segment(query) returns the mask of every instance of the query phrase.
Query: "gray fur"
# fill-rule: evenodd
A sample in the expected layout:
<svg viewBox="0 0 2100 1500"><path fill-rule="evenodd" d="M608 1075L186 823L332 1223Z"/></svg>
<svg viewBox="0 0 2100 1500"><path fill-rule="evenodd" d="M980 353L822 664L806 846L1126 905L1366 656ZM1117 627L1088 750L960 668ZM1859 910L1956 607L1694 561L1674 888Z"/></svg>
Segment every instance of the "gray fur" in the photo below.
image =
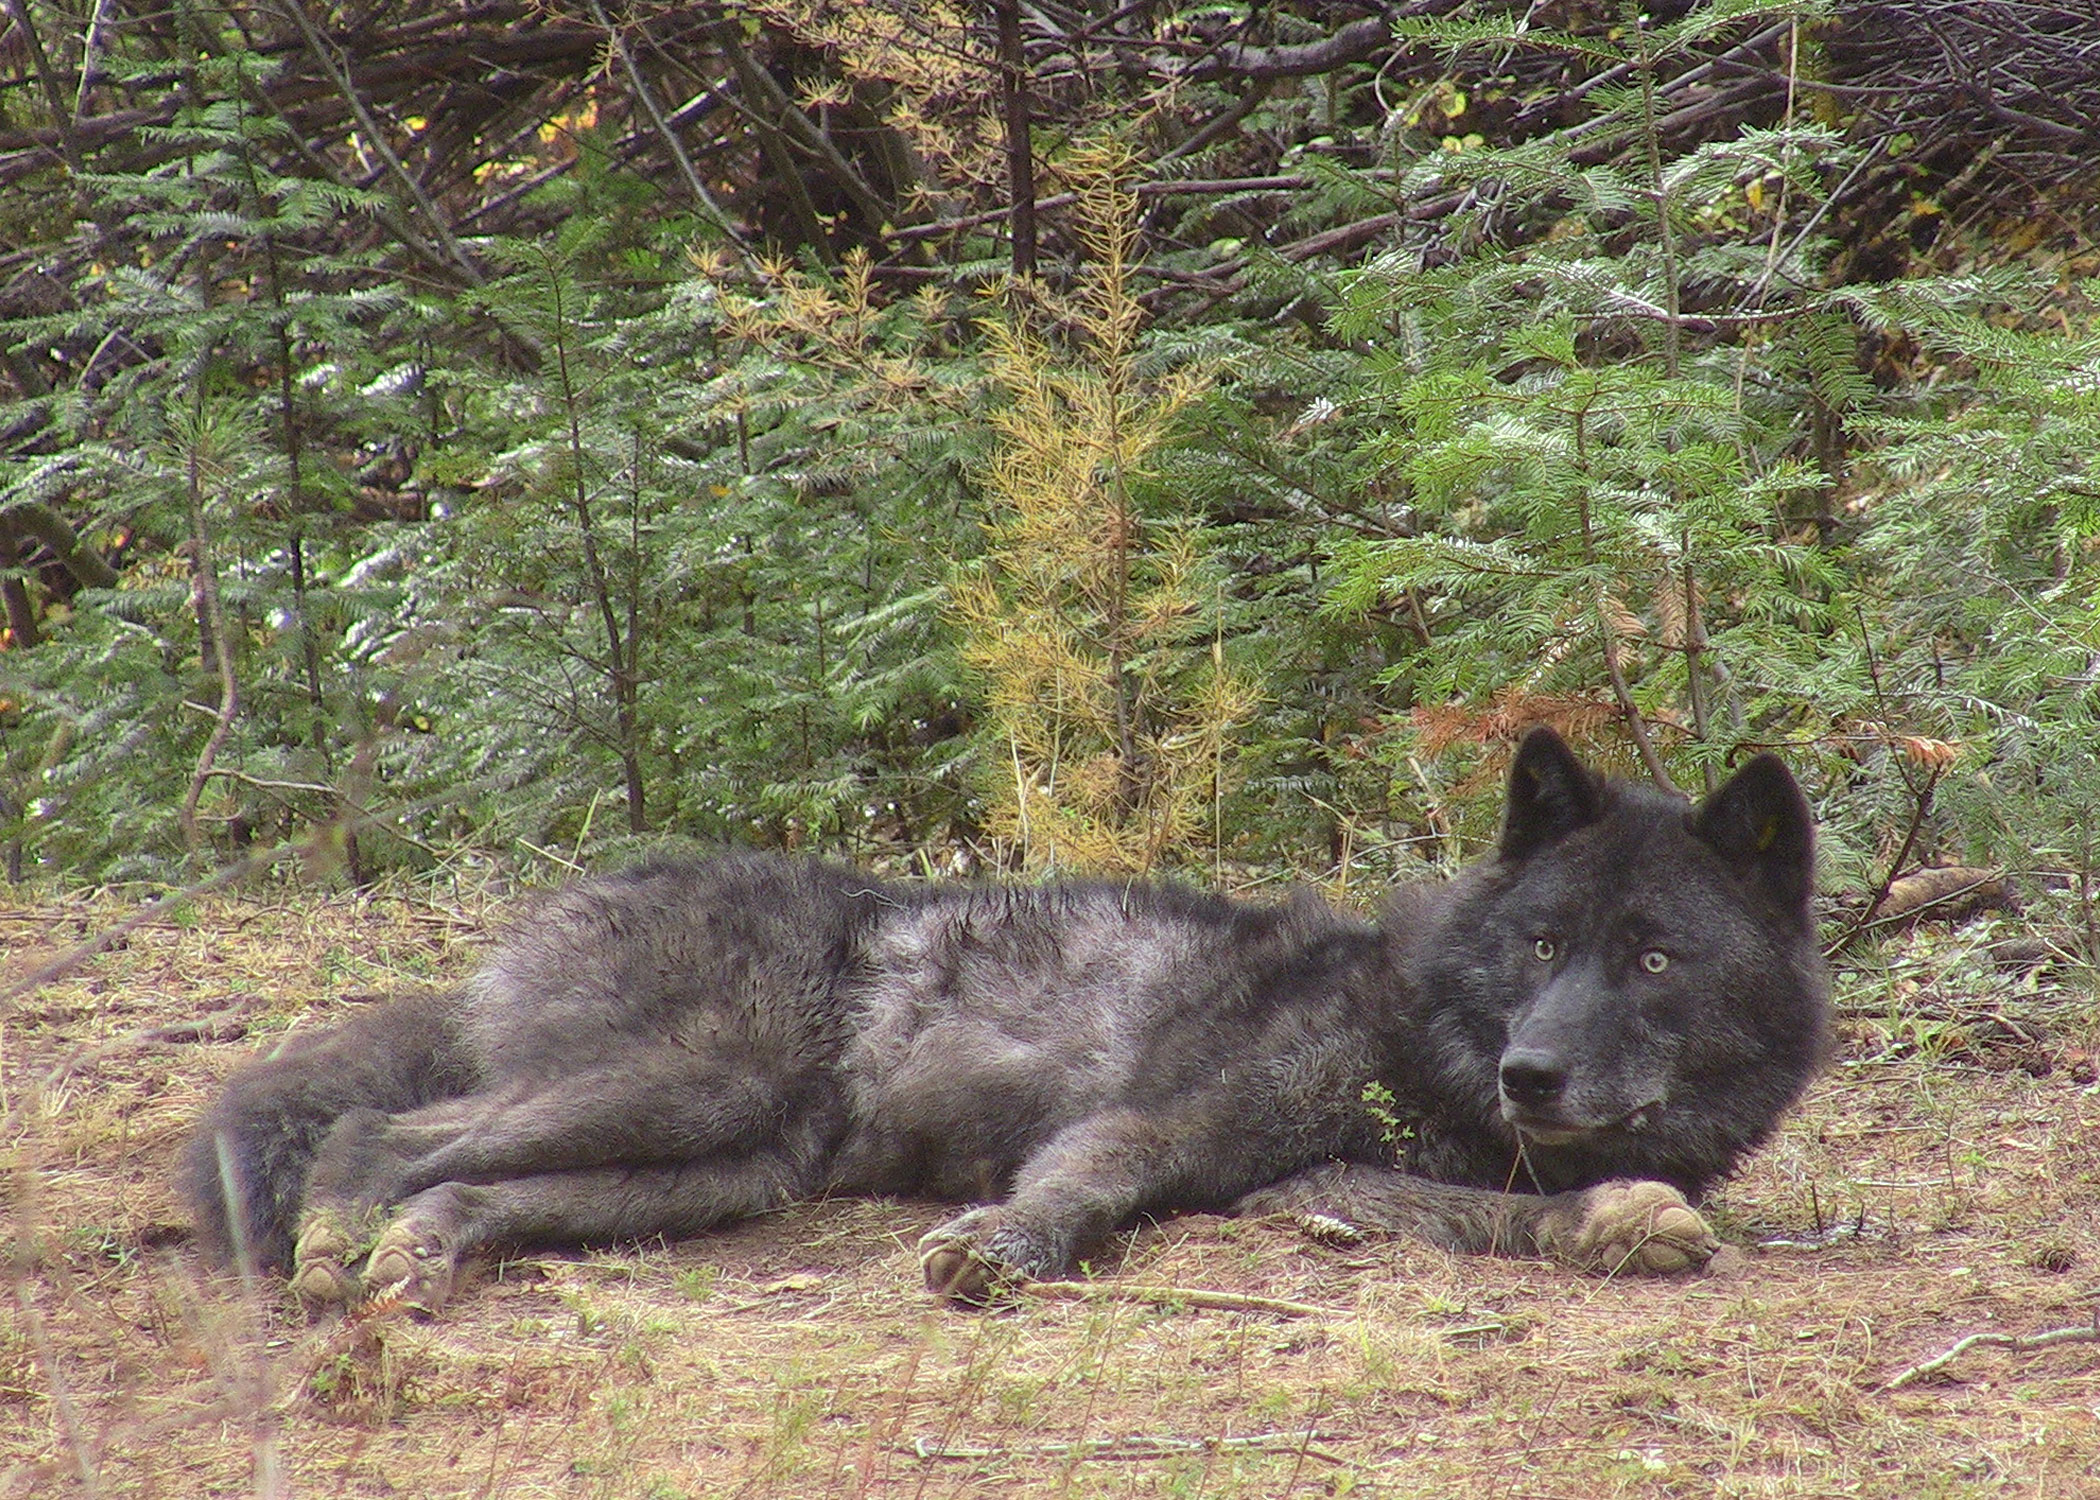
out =
<svg viewBox="0 0 2100 1500"><path fill-rule="evenodd" d="M204 1243L221 1256L289 1268L303 1294L330 1301L391 1289L435 1303L471 1250L678 1235L825 1192L909 1194L980 1204L926 1237L925 1271L936 1291L973 1300L1007 1279L1066 1275L1113 1231L1146 1214L1231 1207L1338 1216L1428 1234L1446 1244L1598 1259L1656 1239L1677 1246L1639 1259L1652 1270L1702 1260L1705 1230L1670 1189L1598 1196L1611 1179L1647 1179L1695 1196L1763 1138L1821 1060L1827 1004L1807 903L1812 837L1802 798L1779 763L1761 757L1698 811L1652 790L1601 780L1543 731L1520 747L1501 850L1445 889L1409 893L1367 924L1309 897L1258 907L1160 885L957 886L883 882L828 864L759 856L652 863L555 894L517 925L458 996L399 1002L236 1074L192 1142L183 1176ZM1405 1129L1391 1146L1361 1098L1372 1081L1390 1090Z"/></svg>

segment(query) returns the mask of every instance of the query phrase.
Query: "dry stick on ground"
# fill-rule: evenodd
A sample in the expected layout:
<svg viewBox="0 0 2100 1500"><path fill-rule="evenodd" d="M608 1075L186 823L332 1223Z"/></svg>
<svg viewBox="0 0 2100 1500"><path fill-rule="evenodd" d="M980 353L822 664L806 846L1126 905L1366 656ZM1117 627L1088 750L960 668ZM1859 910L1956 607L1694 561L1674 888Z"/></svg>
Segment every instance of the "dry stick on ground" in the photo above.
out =
<svg viewBox="0 0 2100 1500"><path fill-rule="evenodd" d="M1342 1316L1337 1311L1313 1305L1251 1295L1169 1286L1137 1286L1114 1283L1050 1281L1020 1283L1011 1290L1019 1295L1049 1300L1107 1301L1176 1305L1205 1309L1268 1312L1285 1316L1331 1318Z"/></svg>
<svg viewBox="0 0 2100 1500"><path fill-rule="evenodd" d="M2008 905L2008 895L2002 870L1963 866L1930 866L1891 881L1875 912L1872 925L1886 925L1931 914L1936 909L1952 909L1953 913Z"/></svg>
<svg viewBox="0 0 2100 1500"><path fill-rule="evenodd" d="M78 1047L47 1071L36 1085L46 1096L85 1065L130 1049L187 1044L203 1041L233 1041L246 1035L249 1007L223 1008L194 1019L135 1029L102 1042ZM0 1119L6 1119L12 1111L0 1111Z"/></svg>
<svg viewBox="0 0 2100 1500"><path fill-rule="evenodd" d="M1337 1453L1309 1446L1318 1431L1309 1428L1304 1431L1190 1438L1168 1435L1143 1434L1076 1440L1053 1440L1021 1445L985 1446L944 1444L921 1437L899 1447L923 1461L942 1460L978 1461L1017 1456L1061 1456L1103 1460L1155 1458L1190 1453L1288 1447L1301 1454L1330 1464L1347 1466L1349 1461Z"/></svg>
<svg viewBox="0 0 2100 1500"><path fill-rule="evenodd" d="M1959 1341L1939 1355L1903 1370L1883 1384L1883 1391L1895 1390L1941 1372L1963 1354L1976 1347L2000 1347L2019 1353L2072 1343L2100 1343L2100 1309L2096 1309L2092 1324L2054 1329L2031 1335L2017 1335L1989 1332L1974 1334Z"/></svg>

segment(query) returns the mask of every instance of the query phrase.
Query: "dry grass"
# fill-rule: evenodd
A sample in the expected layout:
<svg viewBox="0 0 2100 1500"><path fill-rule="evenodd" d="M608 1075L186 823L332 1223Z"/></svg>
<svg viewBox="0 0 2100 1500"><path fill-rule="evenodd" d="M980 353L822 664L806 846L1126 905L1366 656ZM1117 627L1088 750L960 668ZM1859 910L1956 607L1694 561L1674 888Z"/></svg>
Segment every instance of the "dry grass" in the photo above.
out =
<svg viewBox="0 0 2100 1500"><path fill-rule="evenodd" d="M214 900L183 920L157 922L0 1020L1 1149L12 1268L0 1330L0 1495L920 1496L1023 1495L1578 1497L2100 1495L2100 1344L1968 1349L1944 1371L1892 1391L1890 1378L1979 1331L2021 1334L2093 1322L2100 1303L2100 1040L2087 976L2024 981L1993 975L1964 937L1918 939L1886 974L1847 983L1846 1058L1716 1209L1731 1249L1716 1274L1676 1283L1595 1280L1537 1263L1450 1257L1403 1240L1336 1250L1270 1225L1192 1216L1134 1236L1109 1285L1202 1288L1317 1304L1318 1318L1108 1300L1034 1300L989 1316L935 1309L917 1288L912 1241L941 1211L925 1204L820 1204L690 1242L611 1254L534 1256L494 1268L434 1324L393 1317L308 1323L273 1284L247 1289L199 1274L166 1183L172 1152L215 1081L273 1031L325 1023L372 994L458 972L484 913L342 899L289 905ZM112 904L0 908L0 983L122 914Z"/></svg>

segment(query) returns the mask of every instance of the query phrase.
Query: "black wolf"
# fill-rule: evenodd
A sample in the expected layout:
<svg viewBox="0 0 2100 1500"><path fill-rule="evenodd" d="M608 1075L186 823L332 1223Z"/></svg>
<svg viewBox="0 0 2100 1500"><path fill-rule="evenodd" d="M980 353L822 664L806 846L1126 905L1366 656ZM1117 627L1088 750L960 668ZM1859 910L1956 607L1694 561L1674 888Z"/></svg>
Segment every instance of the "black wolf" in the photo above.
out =
<svg viewBox="0 0 2100 1500"><path fill-rule="evenodd" d="M446 1297L461 1257L478 1249L675 1236L825 1192L911 1194L977 1204L924 1237L921 1261L935 1292L977 1301L1008 1280L1067 1275L1115 1230L1146 1214L1231 1207L1325 1215L1425 1233L1445 1244L1663 1271L1703 1263L1715 1244L1688 1202L1762 1140L1815 1071L1825 1046L1827 990L1809 911L1813 831L1805 801L1779 760L1760 755L1701 806L1592 773L1549 731L1534 731L1517 751L1498 851L1443 889L1405 893L1372 925L1310 896L1256 907L1165 885L1094 883L1025 887L885 883L834 865L759 856L651 863L556 894L508 935L461 994L396 1001L236 1073L189 1147L183 1177L204 1241L222 1256L289 1268L299 1293L323 1302L394 1293L428 1306Z"/></svg>

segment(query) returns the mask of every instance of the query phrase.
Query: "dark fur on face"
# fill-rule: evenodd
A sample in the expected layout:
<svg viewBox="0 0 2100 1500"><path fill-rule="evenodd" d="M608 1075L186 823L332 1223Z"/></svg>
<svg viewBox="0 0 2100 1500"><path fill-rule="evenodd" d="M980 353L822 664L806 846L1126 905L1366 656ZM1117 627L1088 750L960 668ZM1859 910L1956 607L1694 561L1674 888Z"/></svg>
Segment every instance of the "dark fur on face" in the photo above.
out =
<svg viewBox="0 0 2100 1500"><path fill-rule="evenodd" d="M1439 895L1410 944L1412 978L1425 1004L1426 1059L1417 1092L1440 1096L1407 1160L1425 1175L1472 1182L1510 1169L1513 1146L1524 1146L1515 1186L1554 1192L1615 1175L1663 1180L1694 1196L1760 1143L1823 1059L1828 1040L1826 987L1809 904L1812 847L1808 809L1779 761L1762 755L1699 810L1647 786L1605 781L1579 766L1557 741L1534 737L1521 748L1499 853Z"/></svg>

